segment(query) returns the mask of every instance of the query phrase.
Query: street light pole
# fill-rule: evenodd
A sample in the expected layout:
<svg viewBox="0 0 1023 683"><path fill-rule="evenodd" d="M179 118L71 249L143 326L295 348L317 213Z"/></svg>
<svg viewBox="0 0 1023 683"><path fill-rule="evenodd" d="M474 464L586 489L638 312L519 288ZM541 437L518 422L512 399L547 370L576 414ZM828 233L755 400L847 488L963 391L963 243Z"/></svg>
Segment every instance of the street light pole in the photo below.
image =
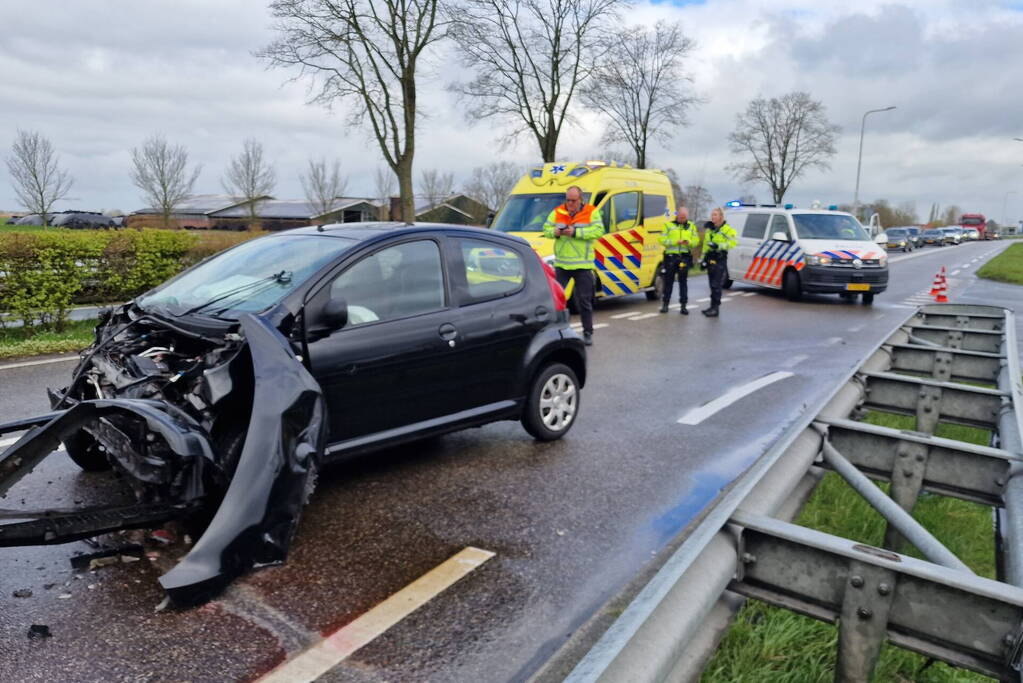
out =
<svg viewBox="0 0 1023 683"><path fill-rule="evenodd" d="M1005 222L1004 224L1008 226L1008 221L1006 212L1007 206L1007 199L1010 194L1017 194L1017 191L1013 190L1008 190L1005 194L1003 198L1003 206L1002 215Z"/></svg>
<svg viewBox="0 0 1023 683"><path fill-rule="evenodd" d="M863 143L866 119L869 114L874 113L894 110L896 106L890 106L885 108L869 110L864 113L861 123L861 132L859 144L859 149L857 166L856 183L854 198L854 215L859 219L859 194L860 178L862 158Z"/></svg>

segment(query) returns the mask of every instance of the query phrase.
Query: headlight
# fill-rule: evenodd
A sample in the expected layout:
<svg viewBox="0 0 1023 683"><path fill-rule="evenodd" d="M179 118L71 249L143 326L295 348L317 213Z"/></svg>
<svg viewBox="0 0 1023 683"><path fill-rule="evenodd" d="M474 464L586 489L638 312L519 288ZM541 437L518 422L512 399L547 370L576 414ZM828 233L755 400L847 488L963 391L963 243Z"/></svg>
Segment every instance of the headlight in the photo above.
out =
<svg viewBox="0 0 1023 683"><path fill-rule="evenodd" d="M807 264L815 266L820 265L829 265L832 260L829 256L820 254L808 255L806 259Z"/></svg>
<svg viewBox="0 0 1023 683"><path fill-rule="evenodd" d="M906 241L902 241L898 244L901 246L905 246L906 245Z"/></svg>
<svg viewBox="0 0 1023 683"><path fill-rule="evenodd" d="M886 266L887 260L888 259L887 254L881 254L879 257L878 261L878 265L882 267Z"/></svg>

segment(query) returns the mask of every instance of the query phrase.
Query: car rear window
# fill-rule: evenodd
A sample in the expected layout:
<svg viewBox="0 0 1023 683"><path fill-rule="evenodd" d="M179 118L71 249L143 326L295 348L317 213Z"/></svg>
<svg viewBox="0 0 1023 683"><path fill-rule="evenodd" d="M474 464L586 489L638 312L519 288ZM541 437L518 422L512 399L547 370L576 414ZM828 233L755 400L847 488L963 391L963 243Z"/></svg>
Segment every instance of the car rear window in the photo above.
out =
<svg viewBox="0 0 1023 683"><path fill-rule="evenodd" d="M523 259L519 253L509 248L505 248L489 241L470 239L458 239L460 246L469 295L473 303L509 295L521 289L525 279Z"/></svg>

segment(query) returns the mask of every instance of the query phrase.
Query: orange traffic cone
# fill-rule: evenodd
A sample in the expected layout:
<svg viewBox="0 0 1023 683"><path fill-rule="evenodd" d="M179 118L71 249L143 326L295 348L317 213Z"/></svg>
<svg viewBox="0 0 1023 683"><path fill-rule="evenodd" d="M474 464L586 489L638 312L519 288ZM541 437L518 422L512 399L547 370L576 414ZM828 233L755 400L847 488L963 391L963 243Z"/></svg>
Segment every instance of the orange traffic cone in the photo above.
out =
<svg viewBox="0 0 1023 683"><path fill-rule="evenodd" d="M941 288L943 281L943 275L941 269L935 275L930 293L931 296L936 296Z"/></svg>
<svg viewBox="0 0 1023 683"><path fill-rule="evenodd" d="M948 303L947 293L948 289L947 284L947 280L944 274L944 266L939 276L940 282L939 288L935 295L935 303Z"/></svg>

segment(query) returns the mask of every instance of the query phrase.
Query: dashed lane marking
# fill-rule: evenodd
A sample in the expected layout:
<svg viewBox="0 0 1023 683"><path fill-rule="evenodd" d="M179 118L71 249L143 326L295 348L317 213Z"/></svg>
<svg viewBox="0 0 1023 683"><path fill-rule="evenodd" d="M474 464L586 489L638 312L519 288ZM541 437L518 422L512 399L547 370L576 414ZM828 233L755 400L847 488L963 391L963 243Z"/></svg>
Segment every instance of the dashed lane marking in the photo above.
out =
<svg viewBox="0 0 1023 683"><path fill-rule="evenodd" d="M953 271L949 274L952 276L957 276L960 272L960 270L958 269Z"/></svg>
<svg viewBox="0 0 1023 683"><path fill-rule="evenodd" d="M638 321L644 320L649 318L656 317L660 314L655 312L653 313L648 313L639 315L635 317L629 318L628 320L633 322Z"/></svg>
<svg viewBox="0 0 1023 683"><path fill-rule="evenodd" d="M756 292L744 292L740 294L737 296L747 297L756 295Z"/></svg>
<svg viewBox="0 0 1023 683"><path fill-rule="evenodd" d="M452 585L493 557L495 553L477 548L467 547L350 623L259 679L259 683L291 683L313 681L336 666Z"/></svg>
<svg viewBox="0 0 1023 683"><path fill-rule="evenodd" d="M643 314L639 311L630 311L630 312L615 314L610 316L611 319L619 319L628 318Z"/></svg>
<svg viewBox="0 0 1023 683"><path fill-rule="evenodd" d="M704 298L698 299L697 298L696 303L701 303L708 302L710 301L710 297L706 297Z"/></svg>
<svg viewBox="0 0 1023 683"><path fill-rule="evenodd" d="M791 368L801 363L810 357L806 354L800 354L793 357L783 362L781 365L786 368Z"/></svg>
<svg viewBox="0 0 1023 683"><path fill-rule="evenodd" d="M852 327L848 328L848 332L854 333L858 332L863 329L864 325L859 325Z"/></svg>
<svg viewBox="0 0 1023 683"><path fill-rule="evenodd" d="M608 327L610 325L607 323L596 323L592 326L594 330ZM571 324L572 329L578 332L583 330L581 322Z"/></svg>
<svg viewBox="0 0 1023 683"><path fill-rule="evenodd" d="M79 359L78 355L47 359L32 361L25 361L0 365L0 370L4 370L25 367L56 363L62 362L75 361Z"/></svg>
<svg viewBox="0 0 1023 683"><path fill-rule="evenodd" d="M777 371L741 386L734 388L720 397L698 408L692 410L678 420L678 424L695 425L722 410L735 402L759 389L781 380L791 377L794 373L783 371Z"/></svg>

